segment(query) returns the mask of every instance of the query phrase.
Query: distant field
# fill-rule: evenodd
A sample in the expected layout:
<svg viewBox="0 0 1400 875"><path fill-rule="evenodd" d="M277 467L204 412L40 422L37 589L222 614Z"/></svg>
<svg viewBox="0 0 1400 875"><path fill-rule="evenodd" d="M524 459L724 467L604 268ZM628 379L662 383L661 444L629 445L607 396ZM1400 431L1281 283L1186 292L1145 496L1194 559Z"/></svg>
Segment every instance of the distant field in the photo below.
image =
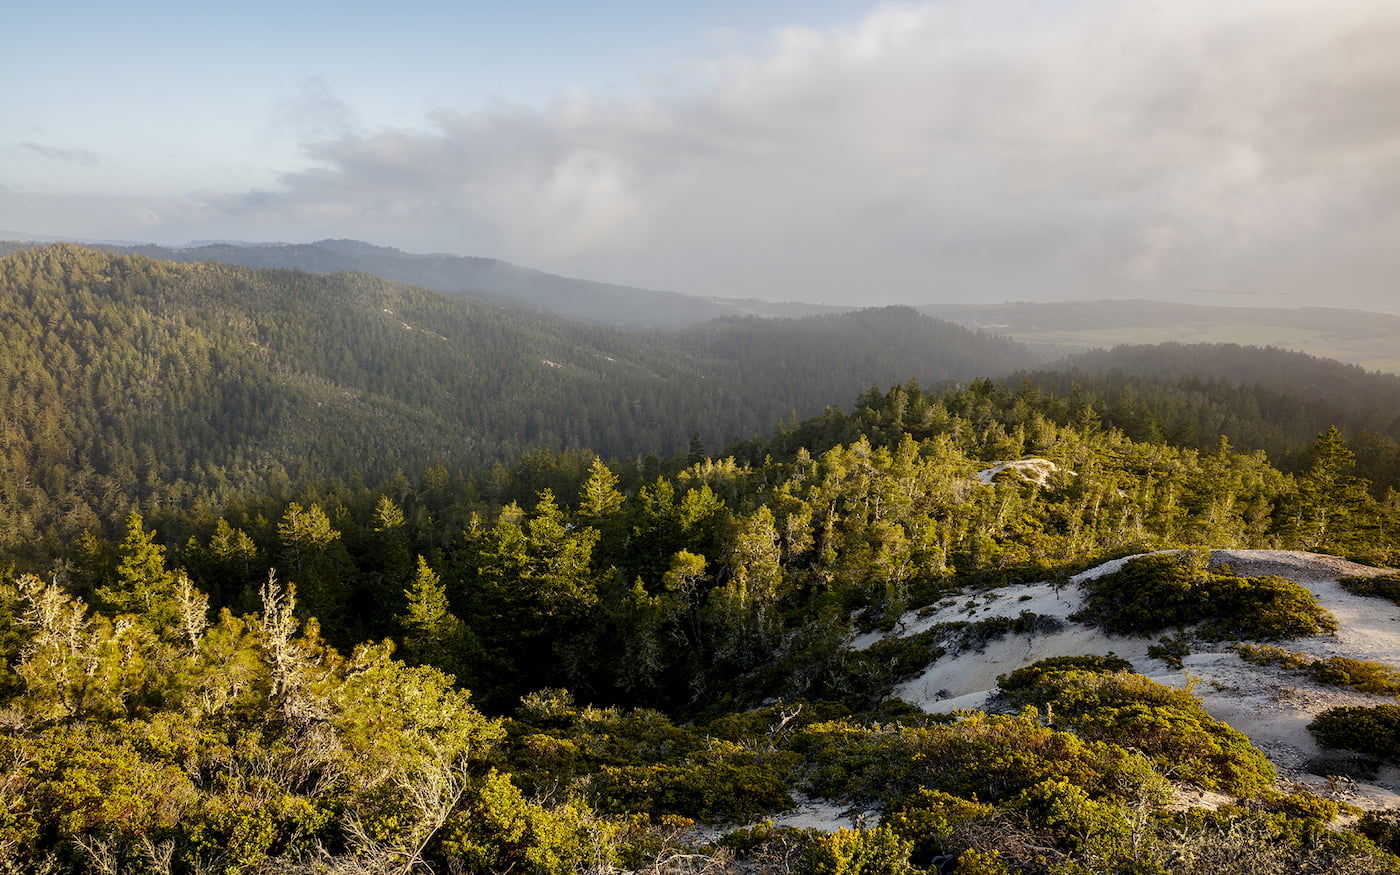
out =
<svg viewBox="0 0 1400 875"><path fill-rule="evenodd" d="M1153 302L1107 301L1054 304L1010 304L986 306L931 305L923 310L931 315L1016 339L1053 356L1121 345L1169 342L1190 343L1231 343L1284 348L1357 365L1370 370L1400 374L1400 318L1384 314L1328 309L1290 310L1158 304Z"/></svg>

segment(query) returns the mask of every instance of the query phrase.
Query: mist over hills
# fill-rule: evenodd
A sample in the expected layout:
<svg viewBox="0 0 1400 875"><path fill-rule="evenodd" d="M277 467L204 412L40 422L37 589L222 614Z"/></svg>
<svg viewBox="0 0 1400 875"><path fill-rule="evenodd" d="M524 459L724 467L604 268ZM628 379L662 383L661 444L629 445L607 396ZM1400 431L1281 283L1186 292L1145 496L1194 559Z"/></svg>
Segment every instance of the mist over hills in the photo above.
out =
<svg viewBox="0 0 1400 875"><path fill-rule="evenodd" d="M697 296L554 275L493 258L437 254L416 254L355 240L329 239L306 244L196 241L183 248L113 242L94 244L95 248L180 262L213 262L320 273L359 272L507 306L524 307L591 324L638 330L679 330L728 316L789 317L847 312L853 308L802 303ZM1400 334L1400 315L1320 307L1292 309L1171 303L1145 300L1083 301L931 304L916 308L925 315L1022 342L1043 359L1126 344L1179 343L1236 343L1283 348L1400 374L1400 351L1392 339ZM0 255L38 245L38 241L0 243Z"/></svg>
<svg viewBox="0 0 1400 875"><path fill-rule="evenodd" d="M686 449L693 435L716 447L764 432L789 415L809 416L872 387L916 378L931 383L1029 367L1035 359L1020 345L895 308L794 320L726 319L678 333L625 332L396 283L365 273L319 274L208 263L185 264L59 245L22 250L0 260L0 331L5 348L0 404L11 413L5 436L4 537L18 537L41 521L63 516L70 531L122 516L122 508L138 498L180 503L277 478L384 477L397 470L418 471L433 463L470 468L516 459L525 449L589 450L605 457L668 456Z"/></svg>
<svg viewBox="0 0 1400 875"><path fill-rule="evenodd" d="M362 272L447 293L467 293L508 305L528 307L586 323L640 329L675 329L726 316L797 316L841 312L852 309L817 305L703 297L560 276L491 258L437 254L414 254L355 240L335 239L303 244L210 242L181 249L149 245L96 247L175 262L218 262L254 268L301 270L315 273Z"/></svg>
<svg viewBox="0 0 1400 875"><path fill-rule="evenodd" d="M932 304L920 308L921 313L1016 339L1049 355L1084 352L1097 348L1158 343L1229 343L1280 347L1392 373L1400 373L1400 348L1393 339L1400 335L1400 316L1356 310L1316 307L1294 309L1180 304L1143 300L1102 300L1058 302L1023 302L996 304Z"/></svg>

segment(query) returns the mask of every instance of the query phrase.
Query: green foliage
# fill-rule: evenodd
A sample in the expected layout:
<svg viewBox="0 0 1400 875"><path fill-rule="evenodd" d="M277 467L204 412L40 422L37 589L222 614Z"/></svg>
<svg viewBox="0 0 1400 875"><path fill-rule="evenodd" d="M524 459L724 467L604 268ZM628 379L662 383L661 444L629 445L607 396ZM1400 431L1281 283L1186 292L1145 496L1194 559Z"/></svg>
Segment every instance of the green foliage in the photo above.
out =
<svg viewBox="0 0 1400 875"><path fill-rule="evenodd" d="M445 823L441 849L456 871L485 874L519 871L525 875L565 875L587 867L608 867L612 862L614 826L596 819L588 809L572 801L551 807L527 801L505 775L491 771Z"/></svg>
<svg viewBox="0 0 1400 875"><path fill-rule="evenodd" d="M1396 856L1400 856L1400 809L1385 809L1364 812L1354 826L1357 832L1384 850Z"/></svg>
<svg viewBox="0 0 1400 875"><path fill-rule="evenodd" d="M1400 862L1358 834L1325 830L1314 817L1293 818L1282 812L1249 811L1231 805L1212 810L1200 808L1161 817L1165 827L1156 851L1158 858L1171 864L1169 872L1185 875L1212 875L1223 871L1248 875L1268 875L1280 872L1344 872L1359 875L1392 875L1400 871Z"/></svg>
<svg viewBox="0 0 1400 875"><path fill-rule="evenodd" d="M957 859L956 871L965 875L1012 875L1012 871L1005 862L1001 860L998 851L984 852L974 849L965 850Z"/></svg>
<svg viewBox="0 0 1400 875"><path fill-rule="evenodd" d="M905 797L922 787L937 790L956 796L998 803L1043 780L1062 777L1097 794L1114 794L1156 779L1142 758L1119 747L1080 739L1073 734L1054 731L1032 718L974 714L953 724L922 727L898 726L868 726L846 721L814 724L795 733L790 747L804 756L809 766L802 785L808 792L829 798L848 799L862 804L885 803Z"/></svg>
<svg viewBox="0 0 1400 875"><path fill-rule="evenodd" d="M1170 777L1243 796L1254 795L1276 779L1272 766L1242 733L1210 717L1191 693L1164 686L1140 675L1125 672L1105 673L1065 670L1043 672L1034 681L1003 692L1012 706L1041 705L1057 726L1069 727L1082 736L1140 750Z"/></svg>
<svg viewBox="0 0 1400 875"><path fill-rule="evenodd" d="M1184 659L1191 654L1191 641L1189 636L1182 631L1174 635L1161 637L1156 645L1148 645L1147 654L1150 658L1162 660L1171 668L1180 670L1184 665Z"/></svg>
<svg viewBox="0 0 1400 875"><path fill-rule="evenodd" d="M1362 596L1369 596L1388 599L1400 605L1400 573L1394 573L1374 576L1354 577L1341 578L1338 582L1351 593Z"/></svg>
<svg viewBox="0 0 1400 875"><path fill-rule="evenodd" d="M1349 750L1382 758L1394 758L1400 750L1400 705L1382 705L1373 706L1335 707L1322 712L1308 725L1308 730L1322 747Z"/></svg>
<svg viewBox="0 0 1400 875"><path fill-rule="evenodd" d="M1399 439L1393 412L1400 404L1400 377L1293 351L1232 344L1163 344L1152 346L1125 346L1075 356L1071 367L1010 377L1009 385L1029 378L1045 392L1063 395L1075 392L1099 413L1104 423L1139 439L1156 435L1170 436L1172 442L1209 452L1223 435L1231 444L1265 452L1288 471L1300 471L1309 465L1317 437L1336 425L1348 437L1357 462L1357 473L1375 483L1377 497L1399 484L1395 450Z"/></svg>
<svg viewBox="0 0 1400 875"><path fill-rule="evenodd" d="M1008 803L1008 808L1017 812L1033 831L1050 836L1056 845L1073 855L1095 861L1111 859L1117 855L1119 846L1129 840L1130 826L1125 810L1112 803L1091 799L1083 789L1062 779L1051 779L1028 788Z"/></svg>
<svg viewBox="0 0 1400 875"><path fill-rule="evenodd" d="M808 849L795 870L800 875L895 875L913 871L908 862L910 844L894 831L881 826L870 829L850 830L844 829L819 837Z"/></svg>
<svg viewBox="0 0 1400 875"><path fill-rule="evenodd" d="M1043 659L998 677L998 687L1004 692L1016 692L1035 688L1049 675L1067 672L1071 673L1106 674L1132 670L1131 663L1113 654L1103 655L1066 656Z"/></svg>
<svg viewBox="0 0 1400 875"><path fill-rule="evenodd" d="M713 446L765 430L794 410L809 416L868 387L910 379L961 379L1030 362L1023 348L900 308L792 320L730 319L687 332L634 333L602 328L393 283L364 273L316 273L249 269L216 263L178 264L57 244L0 256L0 406L15 415L0 475L0 548L34 543L36 533L54 533L53 548L134 508L186 506L196 500L222 502L243 491L285 492L287 484L359 476L372 485L391 483L396 471L420 472L440 463L450 471L513 462L529 449L581 450L618 458L685 453L698 426ZM555 483L531 485L526 496Z"/></svg>
<svg viewBox="0 0 1400 875"><path fill-rule="evenodd" d="M888 808L882 818L882 824L911 844L910 859L918 861L925 861L954 851L950 843L959 827L991 822L1000 815L996 807L951 795L941 791L921 787Z"/></svg>
<svg viewBox="0 0 1400 875"><path fill-rule="evenodd" d="M402 630L405 657L413 663L431 665L455 676L464 673L466 653L474 644L465 625L451 611L445 588L440 578L420 554L416 572L404 596L406 602L404 612L395 618Z"/></svg>
<svg viewBox="0 0 1400 875"><path fill-rule="evenodd" d="M127 517L127 534L119 548L119 559L114 582L97 588L96 595L114 612L132 614L148 628L156 631L173 630L177 616L174 593L176 576L166 568L164 547L154 542L155 531L145 532L143 516L134 511Z"/></svg>
<svg viewBox="0 0 1400 875"><path fill-rule="evenodd" d="M1305 790L1300 790L1280 798L1273 803L1273 807L1286 813L1293 818L1310 818L1318 820L1325 824L1329 823L1339 816L1343 810L1342 803L1318 796Z"/></svg>
<svg viewBox="0 0 1400 875"><path fill-rule="evenodd" d="M1119 570L1088 581L1089 593L1081 616L1115 634L1150 634L1167 629L1199 625L1198 634L1213 639L1235 638L1266 639L1291 638L1335 631L1335 621L1304 587L1279 577L1245 578L1209 572L1192 553L1143 555L1129 560Z"/></svg>
<svg viewBox="0 0 1400 875"><path fill-rule="evenodd" d="M730 754L721 761L672 765L606 766L592 785L604 809L614 813L639 811L656 816L672 814L709 822L744 823L764 815L791 809L796 804L780 771L769 763L755 762L751 757Z"/></svg>
<svg viewBox="0 0 1400 875"><path fill-rule="evenodd" d="M1383 695L1400 695L1400 670L1378 662L1338 656L1316 659L1303 652L1293 652L1267 645L1241 644L1234 648L1243 660L1260 665L1275 665L1305 674L1321 684L1350 687L1361 692Z"/></svg>

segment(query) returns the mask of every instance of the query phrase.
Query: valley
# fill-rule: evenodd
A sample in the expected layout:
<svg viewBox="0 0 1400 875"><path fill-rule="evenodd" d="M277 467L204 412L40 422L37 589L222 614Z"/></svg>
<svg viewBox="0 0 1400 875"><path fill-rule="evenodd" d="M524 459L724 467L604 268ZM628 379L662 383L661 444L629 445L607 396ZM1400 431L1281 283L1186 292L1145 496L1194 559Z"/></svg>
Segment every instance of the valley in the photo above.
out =
<svg viewBox="0 0 1400 875"><path fill-rule="evenodd" d="M372 277L180 263L58 244L1 258L0 479L0 717L0 871L201 873L528 872L1016 873L1397 872L1400 796L1392 715L1400 688L1400 422L1392 416L1400 378L1294 352L1221 344L1124 347L1048 363L1020 344L894 307L796 318L722 318L676 331L623 331Z"/></svg>

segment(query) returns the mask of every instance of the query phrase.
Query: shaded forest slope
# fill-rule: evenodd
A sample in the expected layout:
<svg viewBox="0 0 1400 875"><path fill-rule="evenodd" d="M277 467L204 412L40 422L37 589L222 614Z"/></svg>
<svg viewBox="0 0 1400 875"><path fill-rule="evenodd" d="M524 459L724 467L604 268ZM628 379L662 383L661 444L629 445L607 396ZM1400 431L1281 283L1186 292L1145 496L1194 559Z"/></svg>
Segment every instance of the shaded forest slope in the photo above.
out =
<svg viewBox="0 0 1400 875"><path fill-rule="evenodd" d="M1286 350L1226 344L1162 344L1149 346L1124 346L1076 355L1056 363L1053 368L1018 374L1007 381L1008 392L1027 379L1043 390L1070 398L1072 403L1090 406L1104 421L1141 440L1165 440L1184 446L1211 450L1223 435L1235 446L1266 451L1275 464L1292 471L1302 465L1317 434L1337 425L1357 456L1357 474L1371 480L1379 496L1392 487L1400 488L1400 376L1367 371L1359 367Z"/></svg>
<svg viewBox="0 0 1400 875"><path fill-rule="evenodd" d="M1021 347L897 309L791 321L729 320L681 335L634 335L402 285L368 275L263 271L218 264L176 264L61 245L20 251L0 260L0 412L0 543L51 527L71 533L123 515L136 501L183 504L269 483L360 475L373 481L400 469L414 473L433 463L467 468L518 457L525 448L590 449L606 457L676 453L696 432L715 445L762 431L789 414L809 415L871 386L910 378L938 381L1024 366L1031 361Z"/></svg>

